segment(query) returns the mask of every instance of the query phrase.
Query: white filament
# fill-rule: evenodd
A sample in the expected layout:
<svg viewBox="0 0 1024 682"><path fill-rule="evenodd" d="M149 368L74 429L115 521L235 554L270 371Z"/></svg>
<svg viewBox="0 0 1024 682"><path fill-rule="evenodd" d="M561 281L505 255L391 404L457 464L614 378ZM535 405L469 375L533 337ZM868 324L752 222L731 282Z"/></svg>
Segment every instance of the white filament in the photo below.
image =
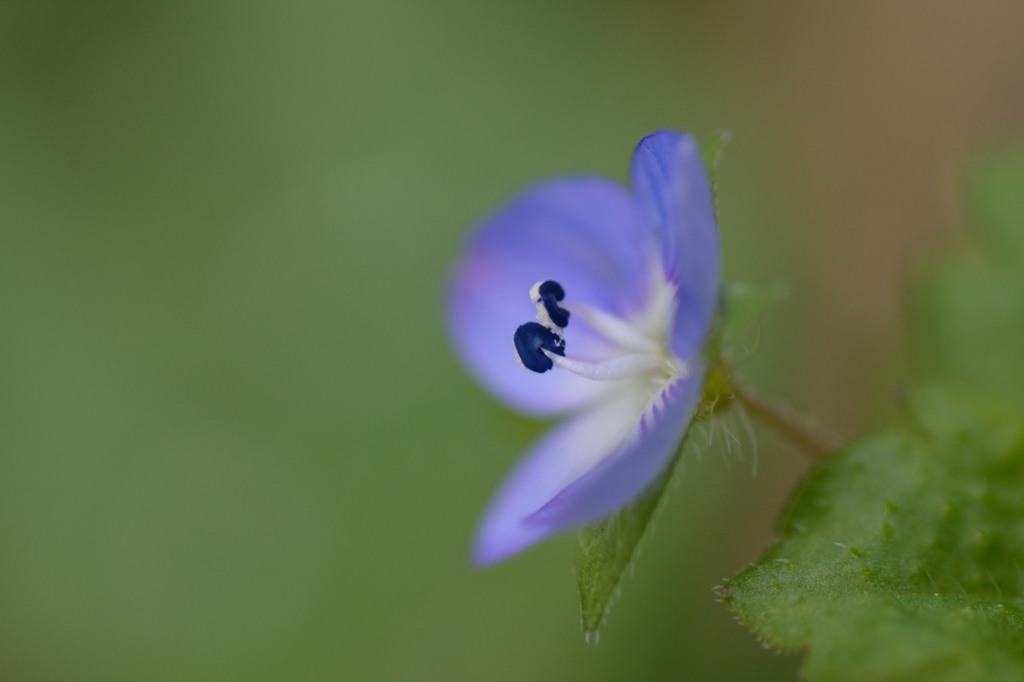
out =
<svg viewBox="0 0 1024 682"><path fill-rule="evenodd" d="M544 353L556 366L588 379L599 381L616 381L647 373L652 373L664 364L664 359L658 355L652 354L629 354L617 356L601 362L589 362L571 359L551 352L546 349L541 349Z"/></svg>
<svg viewBox="0 0 1024 682"><path fill-rule="evenodd" d="M659 348L657 343L646 336L633 325L616 316L585 304L577 303L571 303L562 306L608 340L616 344L623 349L637 351L644 354L657 353Z"/></svg>

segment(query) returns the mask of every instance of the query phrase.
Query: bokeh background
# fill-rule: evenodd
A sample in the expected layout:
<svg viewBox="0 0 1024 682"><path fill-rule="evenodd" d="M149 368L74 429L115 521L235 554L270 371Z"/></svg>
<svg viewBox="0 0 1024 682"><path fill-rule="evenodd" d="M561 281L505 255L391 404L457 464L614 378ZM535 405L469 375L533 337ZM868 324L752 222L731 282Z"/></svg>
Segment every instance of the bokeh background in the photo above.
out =
<svg viewBox="0 0 1024 682"><path fill-rule="evenodd" d="M759 385L848 436L888 422L909 372L903 287L924 254L959 243L962 169L979 153L1018 131L1024 120L1024 4L1013 2L458 2L37 2L0 2L0 678L7 680L794 680L798 660L766 651L715 602L711 587L755 558L771 539L774 516L808 462L763 430L753 444L729 455L714 443L693 453L596 647L582 641L571 569L575 540L565 535L486 573L470 569L466 558L475 520L506 470L540 429L493 403L452 357L441 321L446 275L472 223L528 180L584 170L624 178L632 146L658 127L733 132L718 178L726 274L734 280L789 283L790 298L764 318L743 371Z"/></svg>

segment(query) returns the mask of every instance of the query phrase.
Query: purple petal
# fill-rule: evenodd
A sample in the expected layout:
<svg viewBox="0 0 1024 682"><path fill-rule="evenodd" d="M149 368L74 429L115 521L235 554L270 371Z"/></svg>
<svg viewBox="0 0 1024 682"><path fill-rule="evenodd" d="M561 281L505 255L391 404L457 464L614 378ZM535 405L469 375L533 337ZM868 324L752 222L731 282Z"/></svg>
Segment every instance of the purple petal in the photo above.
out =
<svg viewBox="0 0 1024 682"><path fill-rule="evenodd" d="M568 301L581 301L619 315L643 305L648 283L649 232L633 197L621 187L603 178L581 177L543 183L524 191L487 220L476 230L453 276L448 297L448 322L454 345L469 369L504 401L522 412L537 415L549 415L577 408L608 389L608 385L583 379L566 372L533 373L519 366L513 346L513 334L518 326L535 318L535 309L527 293L540 280L555 280L564 287ZM601 357L607 346L585 326L570 322L566 335L567 351L577 357Z"/></svg>
<svg viewBox="0 0 1024 682"><path fill-rule="evenodd" d="M651 484L668 463L685 434L703 386L703 370L696 366L688 377L676 380L650 401L628 394L603 403L552 429L535 445L504 483L480 525L473 554L474 562L482 566L501 561L558 532L598 520L635 499Z"/></svg>
<svg viewBox="0 0 1024 682"><path fill-rule="evenodd" d="M637 429L625 447L603 460L585 475L565 488L528 519L527 525L548 533L593 522L615 511L639 496L663 470L682 441L702 392L704 381L703 367L696 366L687 377L678 379L664 388L647 407Z"/></svg>
<svg viewBox="0 0 1024 682"><path fill-rule="evenodd" d="M501 486L479 526L473 553L473 561L481 566L499 562L561 529L557 526L531 523L526 520L568 486L588 473L635 429L645 405L642 398L623 396L622 399L599 403L595 408L582 413L551 429L535 444Z"/></svg>
<svg viewBox="0 0 1024 682"><path fill-rule="evenodd" d="M690 359L700 350L709 331L716 305L720 274L719 242L713 199L706 171L697 145L691 136L665 131L652 134L641 141L634 153L631 171L631 180L633 191L661 246L667 275L677 286L677 309L670 340L672 351L683 360Z"/></svg>

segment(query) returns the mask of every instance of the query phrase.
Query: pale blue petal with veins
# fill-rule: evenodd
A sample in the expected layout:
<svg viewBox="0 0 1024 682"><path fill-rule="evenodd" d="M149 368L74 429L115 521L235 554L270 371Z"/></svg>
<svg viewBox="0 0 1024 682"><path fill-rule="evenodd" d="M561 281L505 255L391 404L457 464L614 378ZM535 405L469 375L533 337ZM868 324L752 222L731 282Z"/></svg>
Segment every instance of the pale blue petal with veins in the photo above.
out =
<svg viewBox="0 0 1024 682"><path fill-rule="evenodd" d="M483 566L502 560L557 532L600 520L640 495L665 467L681 442L700 397L705 374L702 349L712 324L719 284L719 243L710 185L695 141L684 133L662 131L642 139L633 156L630 191L603 177L574 177L540 183L525 190L476 228L453 275L448 297L448 322L455 349L470 371L510 407L534 416L564 416L564 421L544 435L505 480L479 525L472 559ZM554 301L531 300L538 290L564 292L557 304L568 317L553 308ZM541 322L528 322L535 305ZM522 356L524 349L545 355L538 358ZM528 371L515 355L519 353L535 371Z"/></svg>

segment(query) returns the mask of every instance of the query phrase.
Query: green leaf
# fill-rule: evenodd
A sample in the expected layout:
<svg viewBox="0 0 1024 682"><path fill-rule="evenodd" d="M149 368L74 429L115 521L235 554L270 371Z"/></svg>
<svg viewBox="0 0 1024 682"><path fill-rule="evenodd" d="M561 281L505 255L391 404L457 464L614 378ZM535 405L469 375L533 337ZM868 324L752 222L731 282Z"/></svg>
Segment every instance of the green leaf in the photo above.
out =
<svg viewBox="0 0 1024 682"><path fill-rule="evenodd" d="M1018 144L1005 146L993 151L984 157L968 178L967 204L971 221L971 230L987 253L995 260L1005 262L1011 270L1016 270L1024 253L1024 149Z"/></svg>
<svg viewBox="0 0 1024 682"><path fill-rule="evenodd" d="M926 287L919 291L914 309L918 311L915 321L918 351L916 359L925 379L936 379L992 394L1008 402L1024 406L1024 363L1021 358L1021 341L1024 337L1024 288L1015 273L972 264L948 267L931 275Z"/></svg>
<svg viewBox="0 0 1024 682"><path fill-rule="evenodd" d="M865 439L814 469L798 490L781 527L781 538L759 561L726 583L722 594L739 619L768 644L785 651L807 650L803 674L810 680L1024 680L1024 415L936 390L914 394L910 400L914 428Z"/></svg>
<svg viewBox="0 0 1024 682"><path fill-rule="evenodd" d="M937 259L919 280L913 292L909 320L915 333L916 349L914 355L919 375L928 380L936 380L984 392L1016 405L1024 407L1024 360L1021 355L1021 341L1024 337L1024 219L1024 153L1019 148L1000 151L988 156L970 177L967 196L969 230L979 249L973 253Z"/></svg>

